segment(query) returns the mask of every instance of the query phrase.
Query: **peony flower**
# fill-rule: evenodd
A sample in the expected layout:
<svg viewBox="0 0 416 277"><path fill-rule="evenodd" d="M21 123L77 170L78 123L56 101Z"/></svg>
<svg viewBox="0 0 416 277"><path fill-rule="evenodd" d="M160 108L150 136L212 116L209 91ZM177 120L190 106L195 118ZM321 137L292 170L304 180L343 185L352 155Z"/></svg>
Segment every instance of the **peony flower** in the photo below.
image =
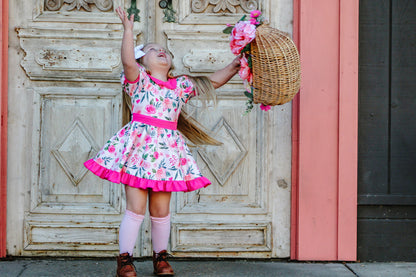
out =
<svg viewBox="0 0 416 277"><path fill-rule="evenodd" d="M112 145L110 147L109 145L108 151L111 153L115 152L115 147L116 146Z"/></svg>
<svg viewBox="0 0 416 277"><path fill-rule="evenodd" d="M154 152L153 156L156 160L157 158L158 160L159 154L158 152Z"/></svg>
<svg viewBox="0 0 416 277"><path fill-rule="evenodd" d="M254 40L256 31L256 26L252 24L248 21L241 21L236 24L231 33L230 40L230 47L233 54L238 55L239 55L242 49L253 40Z"/></svg>
<svg viewBox="0 0 416 277"><path fill-rule="evenodd" d="M150 114L152 114L156 113L156 108L152 105L147 105L146 107L146 111Z"/></svg>
<svg viewBox="0 0 416 277"><path fill-rule="evenodd" d="M261 110L266 111L270 110L271 108L271 106L267 105L261 104L260 107Z"/></svg>
<svg viewBox="0 0 416 277"><path fill-rule="evenodd" d="M181 158L180 161L180 163L182 166L187 164L187 159L185 158Z"/></svg>
<svg viewBox="0 0 416 277"><path fill-rule="evenodd" d="M238 73L241 78L241 79L246 80L250 83L252 82L252 75L251 70L249 66L247 58L244 55L240 60L240 69Z"/></svg>
<svg viewBox="0 0 416 277"><path fill-rule="evenodd" d="M250 17L255 18L259 17L261 15L261 11L257 10L253 10L252 12L251 10Z"/></svg>

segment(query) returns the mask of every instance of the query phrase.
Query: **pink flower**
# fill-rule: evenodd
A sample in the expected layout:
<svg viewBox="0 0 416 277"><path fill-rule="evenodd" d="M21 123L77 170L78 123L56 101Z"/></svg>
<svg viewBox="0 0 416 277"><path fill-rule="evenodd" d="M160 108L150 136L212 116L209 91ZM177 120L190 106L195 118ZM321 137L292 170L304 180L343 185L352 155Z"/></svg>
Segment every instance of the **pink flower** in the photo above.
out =
<svg viewBox="0 0 416 277"><path fill-rule="evenodd" d="M266 111L270 110L271 108L271 106L267 105L261 104L260 107L261 110Z"/></svg>
<svg viewBox="0 0 416 277"><path fill-rule="evenodd" d="M251 83L252 79L252 75L248 62L247 58L244 55L240 60L240 69L238 73L241 78L241 79L246 80Z"/></svg>
<svg viewBox="0 0 416 277"><path fill-rule="evenodd" d="M156 173L156 178L159 179L165 178L166 176L165 170L163 168L159 168Z"/></svg>
<svg viewBox="0 0 416 277"><path fill-rule="evenodd" d="M147 105L146 107L146 111L150 114L152 114L156 113L156 108L152 105Z"/></svg>
<svg viewBox="0 0 416 277"><path fill-rule="evenodd" d="M170 145L170 147L174 148L178 146L177 145L176 141L173 141Z"/></svg>
<svg viewBox="0 0 416 277"><path fill-rule="evenodd" d="M239 21L235 26L232 31L230 38L230 47L233 54L238 55L240 54L241 50L255 38L256 28L256 26L252 24L248 21Z"/></svg>
<svg viewBox="0 0 416 277"><path fill-rule="evenodd" d="M145 142L148 143L152 142L152 140L150 136L151 135L147 135L145 139Z"/></svg>
<svg viewBox="0 0 416 277"><path fill-rule="evenodd" d="M256 25L260 24L260 22L258 22L255 18L251 18L250 21L251 24Z"/></svg>
<svg viewBox="0 0 416 277"><path fill-rule="evenodd" d="M229 23L227 23L226 26L228 27L232 27L233 25Z"/></svg>
<svg viewBox="0 0 416 277"><path fill-rule="evenodd" d="M154 152L153 156L156 160L157 158L158 160L159 154L158 152Z"/></svg>
<svg viewBox="0 0 416 277"><path fill-rule="evenodd" d="M103 164L105 162L100 158L99 158L95 161L99 164Z"/></svg>
<svg viewBox="0 0 416 277"><path fill-rule="evenodd" d="M257 10L253 10L252 12L251 10L250 17L255 18L259 17L261 15L261 11Z"/></svg>
<svg viewBox="0 0 416 277"><path fill-rule="evenodd" d="M151 164L147 162L143 162L143 168L145 169L149 169L151 166Z"/></svg>
<svg viewBox="0 0 416 277"><path fill-rule="evenodd" d="M110 145L112 146L109 146L108 151L111 153L115 152L115 148L114 145Z"/></svg>
<svg viewBox="0 0 416 277"><path fill-rule="evenodd" d="M180 161L180 163L182 166L187 164L187 159L183 158L181 158Z"/></svg>
<svg viewBox="0 0 416 277"><path fill-rule="evenodd" d="M125 132L125 129L123 129L121 130L119 136L120 134L120 137L124 136Z"/></svg>
<svg viewBox="0 0 416 277"><path fill-rule="evenodd" d="M191 174L189 174L185 176L184 180L186 181L190 181L192 178Z"/></svg>
<svg viewBox="0 0 416 277"><path fill-rule="evenodd" d="M168 98L165 98L163 101L163 110L165 111L167 109L172 108L172 100Z"/></svg>

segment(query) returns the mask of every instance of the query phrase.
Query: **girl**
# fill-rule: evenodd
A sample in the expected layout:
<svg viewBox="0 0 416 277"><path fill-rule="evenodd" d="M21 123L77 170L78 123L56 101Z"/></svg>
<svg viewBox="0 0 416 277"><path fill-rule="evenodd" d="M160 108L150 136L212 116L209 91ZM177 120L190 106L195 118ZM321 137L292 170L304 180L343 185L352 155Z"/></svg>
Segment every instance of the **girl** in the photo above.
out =
<svg viewBox="0 0 416 277"><path fill-rule="evenodd" d="M147 200L149 198L149 210L151 219L154 273L159 276L175 274L167 260L168 254L166 250L170 234L170 200L172 191L192 191L208 186L211 182L201 174L186 144L177 127L194 143L218 144L216 140L212 139L188 118L180 115L181 108L194 94L211 91L223 85L238 72L240 64L238 58L225 68L214 73L208 78L191 78L187 76L171 77L172 59L168 51L158 44L151 43L135 49L133 38L133 16L129 17L120 7L116 9L124 28L121 50L121 55L124 71L122 78L123 89L131 98L132 120L113 136L99 152L95 158L85 162L85 166L96 175L115 183L125 184L126 200L126 210L119 229L119 240L120 254L117 259L117 276L137 276L132 261L132 254L138 232L145 215Z"/></svg>

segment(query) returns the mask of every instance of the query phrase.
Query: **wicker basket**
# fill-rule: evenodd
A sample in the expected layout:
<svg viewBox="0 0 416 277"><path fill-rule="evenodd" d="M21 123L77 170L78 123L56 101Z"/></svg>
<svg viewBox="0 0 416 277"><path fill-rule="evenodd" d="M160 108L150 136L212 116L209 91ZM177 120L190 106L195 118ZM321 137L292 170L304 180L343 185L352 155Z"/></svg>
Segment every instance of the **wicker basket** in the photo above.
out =
<svg viewBox="0 0 416 277"><path fill-rule="evenodd" d="M256 39L251 44L253 79L253 102L272 106L286 103L292 100L295 95L299 90L300 84L300 61L298 52L294 43L287 34L276 29L263 24L256 29Z"/></svg>

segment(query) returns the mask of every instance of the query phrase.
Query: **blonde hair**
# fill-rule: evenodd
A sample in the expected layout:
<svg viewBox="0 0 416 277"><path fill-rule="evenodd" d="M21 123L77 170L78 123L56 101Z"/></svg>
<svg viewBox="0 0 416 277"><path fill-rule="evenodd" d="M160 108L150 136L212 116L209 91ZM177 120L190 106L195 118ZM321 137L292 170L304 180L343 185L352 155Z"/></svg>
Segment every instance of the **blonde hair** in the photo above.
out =
<svg viewBox="0 0 416 277"><path fill-rule="evenodd" d="M178 130L192 143L196 145L221 145L222 143L218 141L208 134L207 130L191 116L186 113L185 111L181 111L178 120ZM202 100L203 107L206 107L208 102L212 101L215 106L216 104L216 96L215 89L212 84L209 78L205 76L188 76L190 79L195 89L195 97L196 95L201 102ZM131 112L132 110L131 99L127 93L123 93L124 102L123 121L123 125L131 120ZM171 76L169 72L169 78L174 78L178 77Z"/></svg>

